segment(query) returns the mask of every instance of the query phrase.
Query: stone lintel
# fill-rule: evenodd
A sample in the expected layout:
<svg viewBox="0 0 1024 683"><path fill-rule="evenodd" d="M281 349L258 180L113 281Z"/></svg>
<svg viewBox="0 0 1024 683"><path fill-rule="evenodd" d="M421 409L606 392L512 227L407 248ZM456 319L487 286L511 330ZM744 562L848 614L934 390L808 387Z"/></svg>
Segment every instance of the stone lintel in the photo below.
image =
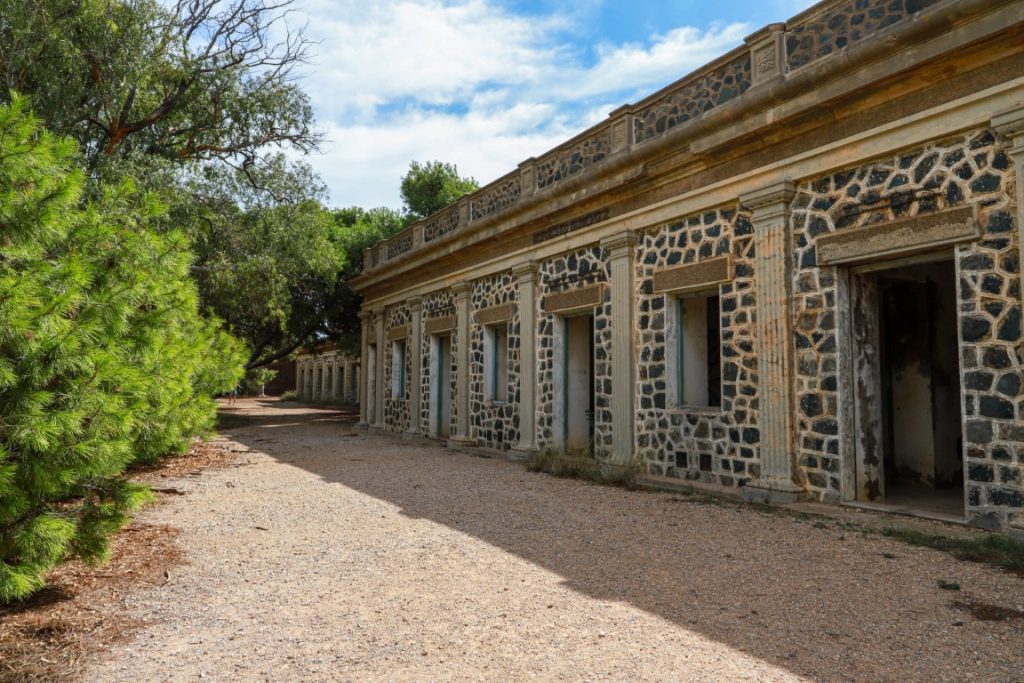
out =
<svg viewBox="0 0 1024 683"><path fill-rule="evenodd" d="M548 313L563 314L593 308L604 302L605 284L597 284L592 286L580 287L562 292L548 294L543 301L543 309Z"/></svg>
<svg viewBox="0 0 1024 683"><path fill-rule="evenodd" d="M408 338L409 334L409 325L402 325L390 329L387 334L387 340L392 341Z"/></svg>
<svg viewBox="0 0 1024 683"><path fill-rule="evenodd" d="M710 288L732 280L732 271L731 256L727 255L690 264L662 269L654 272L653 277L654 293L679 293Z"/></svg>
<svg viewBox="0 0 1024 683"><path fill-rule="evenodd" d="M513 317L515 312L515 308L514 304L509 303L479 310L477 313L477 322L481 325L492 325L510 321Z"/></svg>
<svg viewBox="0 0 1024 683"><path fill-rule="evenodd" d="M445 316L426 320L424 324L425 333L429 335L449 332L456 328L456 316Z"/></svg>
<svg viewBox="0 0 1024 683"><path fill-rule="evenodd" d="M840 265L887 258L975 239L980 236L977 206L967 206L950 210L879 223L820 236L815 241L818 265Z"/></svg>
<svg viewBox="0 0 1024 683"><path fill-rule="evenodd" d="M453 294L456 299L468 299L472 291L472 282L464 281L452 285L450 288Z"/></svg>

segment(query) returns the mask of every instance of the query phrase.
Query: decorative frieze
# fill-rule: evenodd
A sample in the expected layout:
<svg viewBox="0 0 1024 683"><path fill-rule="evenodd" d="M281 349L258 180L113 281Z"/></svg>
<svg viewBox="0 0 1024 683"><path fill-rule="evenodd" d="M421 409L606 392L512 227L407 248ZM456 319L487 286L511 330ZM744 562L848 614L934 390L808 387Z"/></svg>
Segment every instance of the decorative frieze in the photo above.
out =
<svg viewBox="0 0 1024 683"><path fill-rule="evenodd" d="M542 230L536 233L532 236L532 240L535 245L597 224L606 221L610 216L610 211L607 209L601 209L589 213L569 221L563 222Z"/></svg>

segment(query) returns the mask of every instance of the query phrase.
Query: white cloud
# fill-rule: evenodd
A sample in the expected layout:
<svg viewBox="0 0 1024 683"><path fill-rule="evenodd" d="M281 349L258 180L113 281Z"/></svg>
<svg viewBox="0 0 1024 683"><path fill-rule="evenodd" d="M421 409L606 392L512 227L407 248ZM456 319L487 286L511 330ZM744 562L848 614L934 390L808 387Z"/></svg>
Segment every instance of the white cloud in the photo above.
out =
<svg viewBox="0 0 1024 683"><path fill-rule="evenodd" d="M653 37L645 44L601 45L592 56L568 43L566 37L574 28L571 15L516 16L487 0L388 0L367 3L350 0L306 0L303 9L308 21L307 36L317 41L316 55L304 83L327 137L324 154L308 159L327 181L335 205L399 206L398 182L411 160L439 159L457 164L461 173L485 183L510 171L522 160L542 153L595 122L621 104L671 82L736 45L751 28L744 24L712 27L706 31L684 26Z"/></svg>

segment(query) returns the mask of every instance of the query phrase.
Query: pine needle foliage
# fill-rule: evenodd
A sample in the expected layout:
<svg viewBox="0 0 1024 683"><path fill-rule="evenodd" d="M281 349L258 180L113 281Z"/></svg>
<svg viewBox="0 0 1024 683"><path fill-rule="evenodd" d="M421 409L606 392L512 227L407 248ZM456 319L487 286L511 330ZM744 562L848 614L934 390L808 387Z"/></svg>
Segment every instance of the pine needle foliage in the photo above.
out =
<svg viewBox="0 0 1024 683"><path fill-rule="evenodd" d="M128 482L123 474L130 464L185 450L191 437L213 426L216 408L211 396L232 387L241 378L244 355L240 344L198 313L196 288L188 273L192 258L185 237L174 230L152 230L164 207L128 184L105 189L102 198L90 204L81 202L84 177L77 165L76 144L45 132L23 98L15 95L9 105L0 107L0 603L20 599L43 587L46 572L67 557L102 563L108 556L110 537L150 495L146 488Z"/></svg>

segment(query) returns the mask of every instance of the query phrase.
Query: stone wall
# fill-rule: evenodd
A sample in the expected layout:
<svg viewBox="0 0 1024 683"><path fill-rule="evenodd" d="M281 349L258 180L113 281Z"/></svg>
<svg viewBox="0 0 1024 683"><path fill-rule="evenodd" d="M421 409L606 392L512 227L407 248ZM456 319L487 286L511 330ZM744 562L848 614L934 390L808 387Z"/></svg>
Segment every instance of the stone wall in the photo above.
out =
<svg viewBox="0 0 1024 683"><path fill-rule="evenodd" d="M755 343L754 243L749 214L730 209L719 209L680 220L643 233L636 247L635 264L636 325L639 345L636 396L636 455L648 474L699 480L716 485L737 486L758 475L759 453L757 370ZM688 408L675 406L667 393L667 356L675 351L666 347L667 306L672 305L674 295L653 293L653 274L663 268L696 263L731 254L735 279L718 287L721 311L722 400L721 408Z"/></svg>
<svg viewBox="0 0 1024 683"><path fill-rule="evenodd" d="M512 274L508 272L475 281L470 300L471 316L483 309L512 303L516 311L508 326L508 401L497 402L486 399L484 369L484 327L479 324L473 324L470 331L470 436L475 439L479 446L498 449L506 449L518 442L518 389L520 380L519 365L520 352L519 343L520 337L517 288Z"/></svg>
<svg viewBox="0 0 1024 683"><path fill-rule="evenodd" d="M409 429L410 423L410 417L409 413L412 371L412 354L407 342L405 357L405 374L406 380L405 393L399 397L392 394L393 350L392 342L388 336L389 332L398 327L411 325L411 314L408 306L403 303L390 307L384 312L385 347L383 355L384 363L384 386L380 388L384 393L384 421L389 429L399 432Z"/></svg>
<svg viewBox="0 0 1024 683"><path fill-rule="evenodd" d="M1024 402L1020 388L1024 379L1024 337L1021 332L1020 271L1016 232L1012 216L1012 166L1005 151L989 130L979 130L802 183L794 203L794 308L797 356L796 382L800 407L798 457L810 490L825 500L838 500L841 490L839 376L841 372L837 328L839 270L817 266L814 239L821 235L962 205L976 205L980 210L981 239L956 248L956 261L959 284L959 311L965 448L969 515L992 514L1000 518L1024 506L1020 480L1024 459Z"/></svg>

